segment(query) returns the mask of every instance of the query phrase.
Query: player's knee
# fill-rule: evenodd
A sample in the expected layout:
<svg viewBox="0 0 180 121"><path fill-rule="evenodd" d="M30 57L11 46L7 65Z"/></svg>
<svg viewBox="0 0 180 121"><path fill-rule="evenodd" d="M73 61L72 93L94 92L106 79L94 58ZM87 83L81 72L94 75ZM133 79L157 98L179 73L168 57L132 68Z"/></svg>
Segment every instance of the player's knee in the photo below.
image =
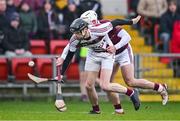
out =
<svg viewBox="0 0 180 121"><path fill-rule="evenodd" d="M108 86L104 86L101 88L105 91L109 91L109 90Z"/></svg>
<svg viewBox="0 0 180 121"><path fill-rule="evenodd" d="M94 85L91 83L87 81L86 85L85 86L87 90L91 90L92 89Z"/></svg>
<svg viewBox="0 0 180 121"><path fill-rule="evenodd" d="M127 85L131 87L135 86L135 84L133 80L134 79L126 79L125 81Z"/></svg>
<svg viewBox="0 0 180 121"><path fill-rule="evenodd" d="M107 91L109 90L108 85L108 84L101 83L100 86L102 90Z"/></svg>

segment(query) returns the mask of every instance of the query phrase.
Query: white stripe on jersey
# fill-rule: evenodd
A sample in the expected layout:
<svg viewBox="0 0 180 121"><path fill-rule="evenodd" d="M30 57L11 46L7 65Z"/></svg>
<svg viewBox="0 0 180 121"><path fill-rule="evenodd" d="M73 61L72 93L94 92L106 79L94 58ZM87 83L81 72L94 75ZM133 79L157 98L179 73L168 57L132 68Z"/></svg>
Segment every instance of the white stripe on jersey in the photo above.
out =
<svg viewBox="0 0 180 121"><path fill-rule="evenodd" d="M110 32L113 28L112 24L110 23L112 22L106 22L106 23L95 25L96 26L90 25L89 28L92 34L93 33L95 35L100 36L104 36Z"/></svg>

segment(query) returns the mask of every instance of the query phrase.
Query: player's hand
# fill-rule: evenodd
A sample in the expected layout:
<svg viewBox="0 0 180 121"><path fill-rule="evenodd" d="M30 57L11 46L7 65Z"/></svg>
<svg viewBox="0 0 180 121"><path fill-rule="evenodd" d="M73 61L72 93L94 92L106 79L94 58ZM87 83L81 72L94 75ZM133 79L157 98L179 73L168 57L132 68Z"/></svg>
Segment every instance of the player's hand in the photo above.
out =
<svg viewBox="0 0 180 121"><path fill-rule="evenodd" d="M132 19L133 23L133 24L137 24L141 18L141 16L139 14L137 17Z"/></svg>
<svg viewBox="0 0 180 121"><path fill-rule="evenodd" d="M108 46L107 49L108 52L112 54L116 52L116 50L115 46Z"/></svg>
<svg viewBox="0 0 180 121"><path fill-rule="evenodd" d="M61 66L63 63L64 61L65 60L60 57L58 57L56 61L56 66Z"/></svg>
<svg viewBox="0 0 180 121"><path fill-rule="evenodd" d="M57 75L54 79L62 81L60 82L63 83L64 83L64 79L63 81L64 76L62 75L61 74L59 78Z"/></svg>

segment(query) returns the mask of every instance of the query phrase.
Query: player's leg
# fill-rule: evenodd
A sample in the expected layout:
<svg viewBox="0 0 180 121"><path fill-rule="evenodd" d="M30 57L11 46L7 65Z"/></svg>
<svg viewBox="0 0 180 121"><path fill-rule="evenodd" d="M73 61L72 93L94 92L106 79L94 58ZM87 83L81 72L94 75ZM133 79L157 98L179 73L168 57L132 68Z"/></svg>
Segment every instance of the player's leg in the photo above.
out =
<svg viewBox="0 0 180 121"><path fill-rule="evenodd" d="M100 79L100 85L103 90L113 92L121 93L126 94L128 89L125 87L117 83L110 83L111 71L112 70L103 69L101 70ZM131 91L130 89L131 95L133 93L132 89ZM129 94L128 96L130 96Z"/></svg>
<svg viewBox="0 0 180 121"><path fill-rule="evenodd" d="M118 93L110 92L106 92L109 100L111 101L114 107L116 115L117 114L124 114L124 112L120 102L119 94ZM115 62L113 69L113 71L111 77L111 81L109 82L113 82L114 81L114 77L117 72L119 68L119 65L116 63Z"/></svg>
<svg viewBox="0 0 180 121"><path fill-rule="evenodd" d="M91 113L95 113L99 114L100 112L100 110L98 102L98 97L95 87L95 81L98 76L98 72L88 71L87 72L86 87L88 97L92 106L92 111L89 112Z"/></svg>
<svg viewBox="0 0 180 121"><path fill-rule="evenodd" d="M87 98L86 85L86 79L87 75L85 71L81 71L80 74L80 83L81 97L82 102L83 101L87 101L88 99L87 100L88 96Z"/></svg>
<svg viewBox="0 0 180 121"><path fill-rule="evenodd" d="M110 59L105 59L103 60L102 61L101 65L100 80L100 86L103 90L113 92L121 93L125 94L130 97L134 105L136 111L137 110L138 110L140 106L140 103L139 98L137 92L133 91L135 90L129 89L117 83L110 83L111 73L112 75L113 61Z"/></svg>
<svg viewBox="0 0 180 121"><path fill-rule="evenodd" d="M160 84L149 81L145 79L138 79L134 78L134 68L133 64L131 64L121 67L123 77L127 85L132 87L136 87L148 89L152 89L160 93L162 97L163 102L162 103L164 106L167 103L168 99L167 87L166 84Z"/></svg>
<svg viewBox="0 0 180 121"><path fill-rule="evenodd" d="M95 83L96 79L98 76L100 68L100 63L98 63L98 58L95 57L90 54L88 54L86 59L85 68L86 73L87 71L86 85L86 89L88 97L92 105L92 111L90 111L90 113L95 114L100 114L100 110L98 102L98 96L95 89Z"/></svg>
<svg viewBox="0 0 180 121"><path fill-rule="evenodd" d="M150 89L154 89L154 85L156 85L152 82L148 81L144 79L135 79L134 76L134 68L133 64L127 64L129 65L122 66L121 69L123 78L127 85L132 87L136 87Z"/></svg>
<svg viewBox="0 0 180 121"><path fill-rule="evenodd" d="M114 82L115 75L118 71L119 67L119 64L115 62L113 66L113 69L111 77L110 82Z"/></svg>
<svg viewBox="0 0 180 121"><path fill-rule="evenodd" d="M168 96L167 89L166 85L156 83L149 81L145 79L138 79L134 78L134 70L133 59L133 55L132 50L130 45L125 51L125 54L121 57L125 59L126 63L122 64L121 65L121 70L123 77L124 80L128 86L135 87L143 88L148 89L152 89L157 91L160 92L161 95L163 99L163 105L165 105L166 104L168 100ZM123 60L122 61L123 63Z"/></svg>
<svg viewBox="0 0 180 121"><path fill-rule="evenodd" d="M88 96L87 98L86 88L85 85L86 87L86 80L87 74L84 68L85 66L85 59L83 59L81 58L79 63L80 77L80 84L81 98L82 101L87 101L88 99L87 100Z"/></svg>
<svg viewBox="0 0 180 121"><path fill-rule="evenodd" d="M119 94L114 92L107 92L107 95L109 99L112 103L114 107L114 111L115 109L114 113L117 114L124 114L124 111L121 105L120 98L119 99Z"/></svg>

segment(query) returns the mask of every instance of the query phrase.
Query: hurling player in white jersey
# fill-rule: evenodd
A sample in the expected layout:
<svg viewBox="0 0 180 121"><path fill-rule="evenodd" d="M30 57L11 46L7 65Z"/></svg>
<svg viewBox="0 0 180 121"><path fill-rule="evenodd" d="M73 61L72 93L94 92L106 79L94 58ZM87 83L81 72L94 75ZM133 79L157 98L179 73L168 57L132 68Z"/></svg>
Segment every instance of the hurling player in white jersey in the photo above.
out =
<svg viewBox="0 0 180 121"><path fill-rule="evenodd" d="M70 30L73 34L68 45L65 48L62 55L61 56L57 61L57 65L62 65L62 72L61 74L63 75L71 60L75 52L78 47L88 47L89 49L86 61L85 67L85 71L87 71L86 88L89 92L87 93L93 109L90 113L96 113L96 114L100 113L98 102L97 98L98 98L94 87L95 81L98 77L99 73L100 73L99 83L101 88L106 91L109 92L114 92L121 93L125 94L130 97L135 109L138 110L140 106L140 103L139 98L137 92L131 89L129 89L117 83L110 83L110 80L113 68L113 64L115 59L115 51L107 52L107 49L112 50L113 50L114 46L111 41L108 35L108 32L112 30L113 28L119 24L118 20L116 20L102 24L100 24L97 26L88 26L88 23L83 20L80 17L72 22L71 27L70 25Z"/></svg>
<svg viewBox="0 0 180 121"><path fill-rule="evenodd" d="M127 61L128 57L126 53L129 51L126 51L131 49L131 46L127 44L131 39L130 35L123 29L119 28L121 27L116 27L108 33L111 40L115 46L114 46L115 48L112 48L112 50L108 48L107 50L110 52L115 50L116 49L116 55L124 51L123 58L125 59L121 59L121 61L125 61L123 63L126 61L126 63L129 63L130 60ZM104 20L98 21L97 19L97 15L94 11L90 10L85 12L81 15L81 17L82 19L89 23L89 25L96 26L100 25L98 24L109 22L108 20ZM115 111L116 114L124 114L123 108L122 107L120 103L120 100L118 94L111 92L107 92L108 98L112 101ZM140 20L141 16L136 16L138 17L131 19L133 20L122 20L124 21L122 25L127 25L138 24L136 23ZM117 60L117 57L116 58Z"/></svg>
<svg viewBox="0 0 180 121"><path fill-rule="evenodd" d="M113 73L111 78L111 82L113 82L114 76L116 73L119 67L120 66L124 81L128 86L142 88L148 89L152 89L160 93L160 94L162 98L162 104L165 105L167 104L168 98L167 85L165 84L159 84L152 82L149 81L145 79L136 79L134 76L134 70L133 59L133 55L131 47L129 43L130 39L126 39L129 37L125 37L123 38L124 34L126 36L128 36L126 31L125 33L125 30L121 29L117 34L117 36L122 40L114 46L116 47L115 49L117 50L127 44L128 44L128 47L126 49L119 53L117 54L116 52L115 63ZM101 23L97 18L97 14L94 11L90 10L88 11L87 11L81 15L81 18L91 25L95 25ZM113 102L118 104L120 102L119 99L118 95L110 94L111 99L113 99ZM112 39L116 39L116 38L109 36L112 42L117 41Z"/></svg>

